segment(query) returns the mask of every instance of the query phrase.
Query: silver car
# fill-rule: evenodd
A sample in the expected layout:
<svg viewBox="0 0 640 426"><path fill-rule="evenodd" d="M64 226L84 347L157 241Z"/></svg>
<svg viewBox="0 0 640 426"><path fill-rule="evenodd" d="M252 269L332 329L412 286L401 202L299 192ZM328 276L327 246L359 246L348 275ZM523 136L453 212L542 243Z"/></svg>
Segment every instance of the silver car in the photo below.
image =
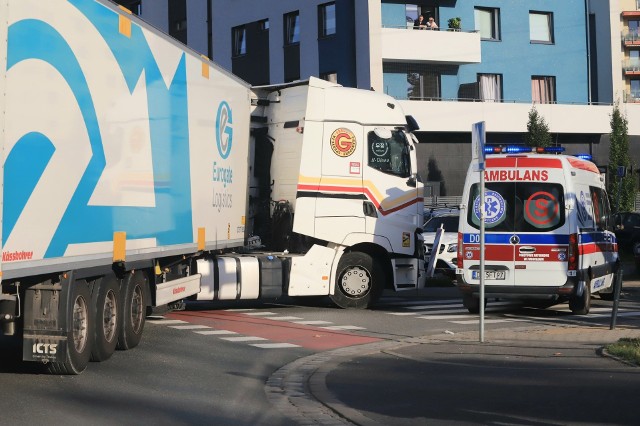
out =
<svg viewBox="0 0 640 426"><path fill-rule="evenodd" d="M437 272L454 278L457 264L457 246L459 211L457 210L447 209L447 211L441 213L435 212L429 220L424 224L423 230L425 262L429 262L431 255L436 234L438 228L442 227L444 231L440 239L438 259L435 267Z"/></svg>

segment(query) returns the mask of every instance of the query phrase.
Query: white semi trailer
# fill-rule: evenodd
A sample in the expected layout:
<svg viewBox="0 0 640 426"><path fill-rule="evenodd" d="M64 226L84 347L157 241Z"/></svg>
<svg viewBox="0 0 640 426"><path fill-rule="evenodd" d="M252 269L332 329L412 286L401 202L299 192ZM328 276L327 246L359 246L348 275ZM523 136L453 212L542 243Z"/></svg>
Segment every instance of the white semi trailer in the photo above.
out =
<svg viewBox="0 0 640 426"><path fill-rule="evenodd" d="M130 349L140 342L148 309L186 299L219 300L271 298L283 296L329 296L340 307L367 308L385 288L414 289L424 285L421 234L422 185L416 175L415 120L405 116L395 99L375 92L346 88L315 79L278 86L254 88L112 3L104 0L5 0L0 2L0 114L2 243L0 309L0 329L22 345L23 360L45 362L53 373L79 374L91 360L103 361L117 349Z"/></svg>

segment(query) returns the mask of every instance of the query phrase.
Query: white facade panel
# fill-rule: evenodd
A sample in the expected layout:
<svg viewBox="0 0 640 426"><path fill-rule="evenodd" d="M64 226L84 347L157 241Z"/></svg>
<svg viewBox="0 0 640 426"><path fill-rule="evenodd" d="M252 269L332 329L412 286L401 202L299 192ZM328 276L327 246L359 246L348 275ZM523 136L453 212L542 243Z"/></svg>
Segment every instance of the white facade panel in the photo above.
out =
<svg viewBox="0 0 640 426"><path fill-rule="evenodd" d="M383 61L389 60L399 62L433 62L451 64L480 63L481 57L480 32L422 31L415 31L411 29L381 28L381 54Z"/></svg>

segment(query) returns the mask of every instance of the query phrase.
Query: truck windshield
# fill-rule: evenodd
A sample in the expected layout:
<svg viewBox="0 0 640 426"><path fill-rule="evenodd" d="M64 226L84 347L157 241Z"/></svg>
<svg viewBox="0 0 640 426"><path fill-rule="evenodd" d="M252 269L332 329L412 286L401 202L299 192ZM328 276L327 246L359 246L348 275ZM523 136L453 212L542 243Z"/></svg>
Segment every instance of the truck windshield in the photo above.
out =
<svg viewBox="0 0 640 426"><path fill-rule="evenodd" d="M392 130L388 139L381 136L374 131L368 132L368 165L371 167L384 173L395 175L401 177L409 177L411 173L409 147L404 131L398 130Z"/></svg>
<svg viewBox="0 0 640 426"><path fill-rule="evenodd" d="M485 213L485 228L494 232L545 232L560 228L565 222L565 212L564 193L562 185L553 183L527 182L494 182L486 184L484 205ZM467 214L467 222L475 228L479 230L480 222L480 184L473 184L469 194Z"/></svg>

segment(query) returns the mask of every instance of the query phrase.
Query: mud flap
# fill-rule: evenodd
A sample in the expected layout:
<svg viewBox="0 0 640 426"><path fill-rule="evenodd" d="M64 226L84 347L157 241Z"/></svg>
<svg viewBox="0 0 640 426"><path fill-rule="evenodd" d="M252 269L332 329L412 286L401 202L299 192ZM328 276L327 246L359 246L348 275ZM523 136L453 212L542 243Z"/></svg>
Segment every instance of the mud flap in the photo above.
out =
<svg viewBox="0 0 640 426"><path fill-rule="evenodd" d="M68 299L73 281L73 274L69 273L57 283L48 282L32 286L26 290L25 295L23 346L23 361L54 362L65 362L67 353L67 330L68 316L72 314L68 312Z"/></svg>

